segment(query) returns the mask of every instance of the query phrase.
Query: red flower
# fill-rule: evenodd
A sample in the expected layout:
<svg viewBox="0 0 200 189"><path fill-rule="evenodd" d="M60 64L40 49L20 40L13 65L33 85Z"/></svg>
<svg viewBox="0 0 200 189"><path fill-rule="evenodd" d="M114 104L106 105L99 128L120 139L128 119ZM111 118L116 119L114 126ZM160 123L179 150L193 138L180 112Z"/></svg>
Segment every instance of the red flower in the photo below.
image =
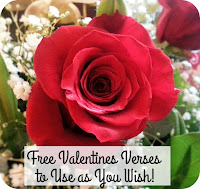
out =
<svg viewBox="0 0 200 189"><path fill-rule="evenodd" d="M170 63L170 59L163 54L161 50L155 48L146 30L133 19L120 14L118 12L111 16L104 15L93 19L87 27L71 26L62 27L55 32L52 36L43 39L36 51L34 58L34 65L38 80L33 87L31 96L28 103L27 114L27 131L33 141L38 145L118 145L121 140L126 140L139 134L146 126L147 120L154 121L164 119L177 102L178 97L177 92L174 88L173 71Z"/></svg>
<svg viewBox="0 0 200 189"><path fill-rule="evenodd" d="M181 0L159 0L160 4L163 6L163 10L158 21L157 26L157 35L159 42L167 41L170 44L179 48L191 50L200 49L200 18L199 13L196 7L192 4L187 1Z"/></svg>

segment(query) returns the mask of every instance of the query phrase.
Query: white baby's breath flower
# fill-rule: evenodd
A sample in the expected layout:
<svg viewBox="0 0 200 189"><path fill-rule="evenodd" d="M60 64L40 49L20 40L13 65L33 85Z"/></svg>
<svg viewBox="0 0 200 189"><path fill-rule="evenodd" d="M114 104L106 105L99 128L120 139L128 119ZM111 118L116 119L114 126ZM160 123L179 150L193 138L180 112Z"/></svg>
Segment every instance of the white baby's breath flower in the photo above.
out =
<svg viewBox="0 0 200 189"><path fill-rule="evenodd" d="M6 43L10 41L12 39L10 35L10 32L3 31L1 32L0 33L0 40L2 43Z"/></svg>
<svg viewBox="0 0 200 189"><path fill-rule="evenodd" d="M12 169L9 170L9 177L11 178L11 182L13 187L23 187L24 185L24 168L22 164L13 164Z"/></svg>
<svg viewBox="0 0 200 189"><path fill-rule="evenodd" d="M28 72L31 77L35 78L36 76L35 71L33 69L29 69Z"/></svg>
<svg viewBox="0 0 200 189"><path fill-rule="evenodd" d="M198 91L196 87L193 86L189 88L189 91L193 94L198 94Z"/></svg>
<svg viewBox="0 0 200 189"><path fill-rule="evenodd" d="M10 77L8 81L8 85L13 89L17 83L17 82L21 82L25 81L21 78L20 78L18 74L10 74Z"/></svg>
<svg viewBox="0 0 200 189"><path fill-rule="evenodd" d="M193 76L193 80L196 84L200 84L200 77L198 76Z"/></svg>
<svg viewBox="0 0 200 189"><path fill-rule="evenodd" d="M145 14L147 11L146 7L144 5L140 5L138 8L138 12L141 14Z"/></svg>
<svg viewBox="0 0 200 189"><path fill-rule="evenodd" d="M27 81L22 81L24 82L17 82L13 89L14 94L15 94L17 99L22 99L23 101L27 101L29 97L29 95L31 92L31 87Z"/></svg>
<svg viewBox="0 0 200 189"><path fill-rule="evenodd" d="M192 64L189 62L185 60L186 61L182 61L181 63L183 66L183 68L188 69L192 68Z"/></svg>
<svg viewBox="0 0 200 189"><path fill-rule="evenodd" d="M200 99L197 95L193 94L188 94L184 96L183 97L183 102L187 102L188 104L197 105L200 100Z"/></svg>
<svg viewBox="0 0 200 189"><path fill-rule="evenodd" d="M32 34L28 34L25 40L26 40L27 45L28 45L33 52L35 52L35 51L37 47L41 41L42 40L42 36L38 33L34 33Z"/></svg>
<svg viewBox="0 0 200 189"><path fill-rule="evenodd" d="M40 18L34 15L30 15L27 17L23 15L20 19L20 22L23 22L25 26L26 25L31 25L33 27L37 27L39 29L43 28L42 27L42 25L40 21Z"/></svg>
<svg viewBox="0 0 200 189"><path fill-rule="evenodd" d="M21 63L18 62L17 65L17 69L18 67L19 72L24 73L26 73L26 71L24 67L23 67Z"/></svg>
<svg viewBox="0 0 200 189"><path fill-rule="evenodd" d="M28 21L30 25L35 26L39 26L39 27L43 25L40 23L40 18L34 15L29 15L28 17Z"/></svg>
<svg viewBox="0 0 200 189"><path fill-rule="evenodd" d="M1 17L0 18L0 32L8 30L7 29L6 22L5 18Z"/></svg>
<svg viewBox="0 0 200 189"><path fill-rule="evenodd" d="M183 115L183 119L186 120L191 120L191 114L189 112L185 112Z"/></svg>
<svg viewBox="0 0 200 189"><path fill-rule="evenodd" d="M46 18L42 18L44 17L40 18L41 24L44 26L49 27L50 25L50 21Z"/></svg>
<svg viewBox="0 0 200 189"><path fill-rule="evenodd" d="M188 89L184 89L183 94L184 92L183 101L183 102L187 102L189 104L193 105L197 105L200 100L200 98L199 98L197 89L194 87L190 87L189 91Z"/></svg>
<svg viewBox="0 0 200 189"><path fill-rule="evenodd" d="M60 17L59 13L60 14L59 10L54 6L50 6L49 9L48 17L49 16L51 18L59 18Z"/></svg>
<svg viewBox="0 0 200 189"><path fill-rule="evenodd" d="M126 145L129 146L139 146L141 142L141 139L144 138L144 135L142 131L140 134L135 137L128 140L127 141Z"/></svg>
<svg viewBox="0 0 200 189"><path fill-rule="evenodd" d="M89 22L93 19L90 17L85 17L84 19L80 19L79 22L81 22L86 25L90 23Z"/></svg>
<svg viewBox="0 0 200 189"><path fill-rule="evenodd" d="M19 46L15 46L13 49L12 54L17 57L18 56L22 56L24 52L24 49L23 48Z"/></svg>
<svg viewBox="0 0 200 189"><path fill-rule="evenodd" d="M9 72L12 73L17 73L19 70L18 69L13 63L12 59L8 58L5 58L4 61Z"/></svg>
<svg viewBox="0 0 200 189"><path fill-rule="evenodd" d="M31 62L33 57L33 52L28 52L27 56L27 60Z"/></svg>
<svg viewBox="0 0 200 189"><path fill-rule="evenodd" d="M189 78L189 74L185 72L184 72L180 74L181 78L185 81L187 81Z"/></svg>
<svg viewBox="0 0 200 189"><path fill-rule="evenodd" d="M12 23L12 19L8 17L7 19L6 17L6 23L7 25L11 25Z"/></svg>

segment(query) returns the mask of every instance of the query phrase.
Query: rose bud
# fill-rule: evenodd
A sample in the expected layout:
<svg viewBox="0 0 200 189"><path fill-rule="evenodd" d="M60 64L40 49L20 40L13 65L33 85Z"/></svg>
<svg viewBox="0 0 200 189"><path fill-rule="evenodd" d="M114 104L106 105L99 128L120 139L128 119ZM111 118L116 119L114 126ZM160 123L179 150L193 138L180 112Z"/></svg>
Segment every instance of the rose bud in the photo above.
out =
<svg viewBox="0 0 200 189"><path fill-rule="evenodd" d="M144 27L131 18L117 12L113 15L109 16L105 14L92 20L87 27L75 26L64 26L58 29L49 37L43 38L36 51L34 58L34 67L38 79L32 89L32 93L28 102L27 113L27 131L32 140L38 145L62 145L66 146L71 145L119 145L121 140L126 140L135 136L142 132L146 126L148 120L153 121L164 119L169 113L175 105L178 99L178 90L174 89L173 71L170 60L160 49L155 48L153 43Z"/></svg>
<svg viewBox="0 0 200 189"><path fill-rule="evenodd" d="M192 50L199 49L200 49L200 18L199 13L197 9L194 5L187 1L181 0L159 0L160 4L163 6L163 10L159 18L157 25L157 35L159 42L163 43L161 42L167 41L170 45L178 47L182 49Z"/></svg>

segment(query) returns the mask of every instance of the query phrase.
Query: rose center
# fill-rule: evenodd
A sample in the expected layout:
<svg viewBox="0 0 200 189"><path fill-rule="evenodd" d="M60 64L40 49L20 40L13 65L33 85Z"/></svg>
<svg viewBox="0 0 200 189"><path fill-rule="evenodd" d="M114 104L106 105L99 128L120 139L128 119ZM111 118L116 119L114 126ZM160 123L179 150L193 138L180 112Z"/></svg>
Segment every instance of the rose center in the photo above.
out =
<svg viewBox="0 0 200 189"><path fill-rule="evenodd" d="M106 95L104 94L109 94L111 90L111 84L109 79L103 77L99 77L97 78L93 78L89 83L89 91L93 94L99 96Z"/></svg>
<svg viewBox="0 0 200 189"><path fill-rule="evenodd" d="M97 78L94 82L94 87L93 87L95 92L100 93L106 93L110 92L110 81L108 79L104 78Z"/></svg>

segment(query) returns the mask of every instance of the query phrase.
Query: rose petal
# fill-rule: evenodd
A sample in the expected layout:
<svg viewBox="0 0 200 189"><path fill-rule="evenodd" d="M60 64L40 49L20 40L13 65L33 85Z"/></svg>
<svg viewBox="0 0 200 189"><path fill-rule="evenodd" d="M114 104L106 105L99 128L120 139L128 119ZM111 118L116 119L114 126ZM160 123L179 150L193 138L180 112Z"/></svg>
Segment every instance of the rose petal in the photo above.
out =
<svg viewBox="0 0 200 189"><path fill-rule="evenodd" d="M130 125L126 125L125 127L116 127L115 125L111 125L97 118L91 116L87 111L83 109L74 101L68 101L68 104L70 112L76 123L78 125L84 130L89 133L91 133L95 135L101 142L114 142L119 140L126 140L131 138L139 134L146 126L147 118L142 120L135 120L135 122Z"/></svg>
<svg viewBox="0 0 200 189"><path fill-rule="evenodd" d="M99 28L105 30L110 33L112 33L126 35L132 36L142 43L152 47L154 47L154 45L148 33L144 27L135 20L133 18L120 14L117 10L115 14L108 16L110 15L103 14L102 16L91 19L93 20L87 25L90 27L94 27Z"/></svg>
<svg viewBox="0 0 200 189"><path fill-rule="evenodd" d="M177 0L160 0L159 2L164 6L163 10L157 24L157 35L160 43L161 42L166 41L170 43L171 45L176 46L180 48L192 50L199 49L200 45L197 41L199 41L200 39L200 19L198 11L196 7L192 4L190 2Z"/></svg>
<svg viewBox="0 0 200 189"><path fill-rule="evenodd" d="M42 42L39 45L34 56L34 67L38 80L42 86L47 95L54 99L59 101L65 103L65 97L64 92L61 88L60 86L61 82L61 77L62 73L63 65L68 54L73 44L80 38L92 30L92 28L87 27L70 26L66 26L68 27L62 27L58 29L54 32L54 34L47 38L43 38Z"/></svg>
<svg viewBox="0 0 200 189"><path fill-rule="evenodd" d="M69 114L67 115L69 116L68 120L68 124L63 127L63 121L58 103L58 102L54 100L49 98L44 92L38 81L33 86L31 95L28 102L27 113L27 131L31 139L39 146L52 146L50 145L57 146L88 146L93 145L91 146L108 145L121 145L121 142L113 143L100 143L96 138L92 136L87 133L81 133L74 131L70 128L71 122Z"/></svg>
<svg viewBox="0 0 200 189"><path fill-rule="evenodd" d="M136 119L137 120L140 120L145 118L149 116L149 112L151 103L152 96L151 91L151 87L146 77L144 77L145 81L145 85L141 88L140 89L135 97L131 100L123 111L102 115L95 115L98 117L102 120L112 125L119 126L123 126L125 127L134 123Z"/></svg>
<svg viewBox="0 0 200 189"><path fill-rule="evenodd" d="M127 50L128 51L130 56L134 63L138 65L149 80L151 79L152 65L152 64L149 51L147 47L138 41L134 38L130 36L120 35L116 35L116 36L121 42Z"/></svg>
<svg viewBox="0 0 200 189"><path fill-rule="evenodd" d="M125 68L127 76L132 87L132 93L129 99L129 100L133 98L137 92L139 87L138 82L141 83L141 81L143 77L141 74L141 70L140 69L135 62L131 59L129 54L126 49L117 37L108 33L103 32L101 31L97 31L93 30L93 31L83 37L73 46L67 59L64 66L64 70L66 70L72 63L77 54L83 50L87 49L88 48L97 48L101 49L104 53L112 55L116 57L119 61ZM80 61L82 59L76 59ZM95 38L97 40L92 40ZM66 76L70 74L69 72ZM71 73L71 77L73 77L72 75Z"/></svg>
<svg viewBox="0 0 200 189"><path fill-rule="evenodd" d="M99 57L103 55L101 49L94 47L90 47L92 48L85 48L80 50L73 59L71 63L64 72L62 77L62 81L61 85L62 89L68 90L67 91L66 95L68 99L72 100L76 100L76 84L77 86L80 79L80 76L86 63L90 62Z"/></svg>
<svg viewBox="0 0 200 189"><path fill-rule="evenodd" d="M178 94L179 90L173 88L175 87L173 76L173 68L172 68L170 59L166 56L164 54L161 50L157 49L150 49L150 53L152 58L152 67L153 65L152 74L151 84L152 90L152 101L149 119L151 121L157 121L165 118L170 112L175 105L178 100Z"/></svg>

